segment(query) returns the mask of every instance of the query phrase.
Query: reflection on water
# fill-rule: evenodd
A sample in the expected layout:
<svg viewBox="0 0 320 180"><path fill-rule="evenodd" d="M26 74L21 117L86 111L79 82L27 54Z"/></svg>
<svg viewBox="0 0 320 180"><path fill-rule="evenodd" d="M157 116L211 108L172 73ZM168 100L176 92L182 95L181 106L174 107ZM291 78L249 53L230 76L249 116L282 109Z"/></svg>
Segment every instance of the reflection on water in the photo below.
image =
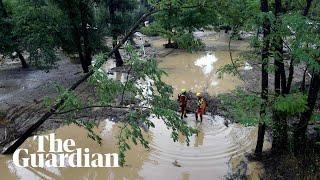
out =
<svg viewBox="0 0 320 180"><path fill-rule="evenodd" d="M12 156L1 156L0 163L1 163L0 168L1 176L4 172L4 179L11 179L16 176L20 179L63 179L87 179L137 179L141 178L138 173L141 168L142 164L148 157L148 151L140 146L132 146L132 150L129 151L127 155L127 166L121 168L73 168L69 167L63 168L17 168L12 162ZM76 148L90 148L90 153L110 153L117 152L115 135L119 133L119 125L107 120L105 120L99 127L96 131L101 134L103 140L102 141L103 145L101 146L87 137L85 130L73 125L60 128L55 131L56 137L57 138L65 140L70 138L76 141ZM37 143L30 138L23 144L21 148L25 148L29 150L29 154L37 151ZM44 147L48 150L49 146ZM48 145L48 143L44 144Z"/></svg>
<svg viewBox="0 0 320 180"><path fill-rule="evenodd" d="M196 60L194 64L197 66L199 66L202 70L205 75L209 75L212 72L213 68L213 62L214 64L217 60L216 56L215 55L211 53L207 53L207 54Z"/></svg>
<svg viewBox="0 0 320 180"><path fill-rule="evenodd" d="M161 119L152 119L156 127L155 129L151 129L146 137L150 142L150 150L143 149L141 146L134 146L127 154L126 158L127 162L125 167L121 168L72 168L68 167L64 168L19 168L12 164L12 156L0 156L0 171L3 178L8 179L16 178L23 179L61 179L100 179L197 179L200 177L203 179L222 179L227 173L227 167L226 163L231 156L238 156L249 150L253 147L255 133L252 129L240 127L236 125L232 125L227 128L223 124L224 119L218 116L212 118L209 116L204 116L204 120L202 124L196 122L190 113L188 118L185 120L189 125L199 130L198 134L191 137L191 142L189 148L184 142L184 138L180 136L179 143L174 143L170 137L170 132ZM76 126L66 126L56 130L56 137L64 140L71 138L76 141L76 148L90 148L90 152L108 153L117 152L115 136L119 133L119 125L108 120L104 120L96 131L100 133L103 139L103 144L101 147L95 142L87 138L84 130ZM31 153L36 151L37 147L37 143L30 138L23 144L22 148L28 149ZM175 161L179 163L180 168L173 165Z"/></svg>
<svg viewBox="0 0 320 180"><path fill-rule="evenodd" d="M199 131L198 132L195 136L195 140L194 147L202 146L203 145L204 137L204 133L201 127L199 128L195 128Z"/></svg>
<svg viewBox="0 0 320 180"><path fill-rule="evenodd" d="M170 134L165 125L161 120L155 118L156 129L151 130L153 139L151 143L152 150L149 156L150 161L152 162L146 161L140 174L144 177L150 177L153 175L156 177L166 177L166 179L182 179L187 177L190 179L197 179L200 177L203 179L222 179L227 173L226 164L230 156L236 156L250 150L252 145L250 138L253 131L245 128L241 128L233 125L228 128L223 125L223 119L217 116L213 119L208 116L204 116L204 122L196 124L191 113L185 121L191 126L199 130L198 134L191 137L190 147L187 147L186 144L179 143L175 143L170 140ZM181 167L174 167L171 163L177 161ZM242 143L235 143L239 140L244 142Z"/></svg>
<svg viewBox="0 0 320 180"><path fill-rule="evenodd" d="M181 89L185 89L190 90L193 92L206 92L212 95L215 95L219 93L227 92L234 89L238 85L242 82L237 78L231 75L225 74L221 80L216 72L222 66L231 63L230 61L229 52L225 51L209 52L200 52L191 54L186 52L182 52L178 50L167 56L159 59L161 60L159 64L160 68L164 69L169 75L163 77L163 81L173 86L175 96L179 93Z"/></svg>

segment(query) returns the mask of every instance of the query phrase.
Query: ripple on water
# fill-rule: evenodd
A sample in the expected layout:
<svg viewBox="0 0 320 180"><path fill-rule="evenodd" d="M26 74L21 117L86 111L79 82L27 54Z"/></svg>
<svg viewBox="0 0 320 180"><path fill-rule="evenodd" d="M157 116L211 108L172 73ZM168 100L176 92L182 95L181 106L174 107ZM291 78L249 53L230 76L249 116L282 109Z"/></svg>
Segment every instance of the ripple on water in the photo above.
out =
<svg viewBox="0 0 320 180"><path fill-rule="evenodd" d="M164 176L168 179L196 179L199 177L209 179L222 179L227 173L227 163L230 157L238 156L251 149L253 140L252 131L250 128L244 128L238 125L231 125L227 127L223 125L224 119L218 116L214 118L205 115L203 123L195 123L193 114L189 114L189 117L185 120L187 124L199 130L198 135L193 135L190 139L190 145L188 148L184 138L180 137L178 142L174 143L170 137L170 132L161 119L151 118L157 127L149 130L148 139L150 142L150 150L148 151L138 146L133 146L131 150L127 152L126 160L128 166L119 169L91 168L54 168L50 169L42 168L17 168L13 166L11 156L0 156L0 169L5 177L31 177L31 179L43 178L48 176L54 179L61 177L77 177L77 179L88 177L88 174L94 173L100 180L104 177L108 177L112 179L141 179L141 177L148 179L163 179ZM100 146L89 139L85 138L86 133L83 129L72 126L66 126L61 128L56 131L57 138L66 139L72 138L77 142L77 146L82 148L89 147L94 152L104 153L117 151L116 146L115 136L119 131L119 125L107 119L99 127L103 140L103 145ZM34 152L37 145L32 141L27 141L24 147ZM176 167L177 163L181 167ZM176 165L173 164L176 160Z"/></svg>
<svg viewBox="0 0 320 180"><path fill-rule="evenodd" d="M160 119L152 119L157 128L150 130L152 139L150 143L151 149L150 160L159 162L157 163L165 166L177 160L182 167L189 169L199 168L206 169L212 169L212 167L220 166L226 163L231 156L239 155L250 150L253 143L248 139L251 131L245 130L234 125L227 127L223 124L224 119L218 116L214 118L205 115L203 123L195 123L193 115L189 113L189 117L185 120L187 124L199 130L198 135L193 135L190 139L190 145L188 148L183 138L179 138L179 143L174 143L170 137L170 132L165 125ZM242 143L236 143L238 142L244 142Z"/></svg>

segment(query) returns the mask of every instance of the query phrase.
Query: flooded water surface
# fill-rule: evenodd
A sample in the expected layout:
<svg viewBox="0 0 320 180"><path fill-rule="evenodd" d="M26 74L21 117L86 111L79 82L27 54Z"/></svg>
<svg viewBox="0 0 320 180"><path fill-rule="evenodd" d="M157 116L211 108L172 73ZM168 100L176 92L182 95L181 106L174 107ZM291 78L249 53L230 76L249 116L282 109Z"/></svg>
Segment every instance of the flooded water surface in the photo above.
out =
<svg viewBox="0 0 320 180"><path fill-rule="evenodd" d="M180 137L179 142L174 143L170 137L170 132L161 119L152 119L157 127L145 134L146 138L150 141L150 149L146 150L140 146L132 146L132 149L127 153L125 166L120 168L74 168L70 167L60 168L27 168L17 167L13 164L11 156L0 156L0 166L1 176L5 179L109 179L199 179L223 179L227 173L227 163L230 157L240 155L245 152L249 151L252 147L252 142L255 132L248 128L243 128L237 125L232 125L227 128L223 124L223 118L217 116L214 118L206 115L202 124L195 122L190 113L186 121L189 125L199 130L198 134L191 137L190 147L185 144L184 138ZM116 145L116 136L119 132L119 124L106 120L100 124L97 131L103 137L102 146L100 146L94 141L86 137L86 131L76 126L65 126L55 131L56 137L64 140L72 138L76 143L76 148L89 148L91 153L110 153L117 152ZM27 148L31 154L37 151L37 142L29 138L21 148Z"/></svg>
<svg viewBox="0 0 320 180"><path fill-rule="evenodd" d="M150 143L150 149L146 150L139 145L133 147L126 155L126 166L119 168L73 168L69 167L63 168L29 168L16 167L12 161L12 156L6 156L0 155L0 165L1 179L100 179L180 179L186 180L191 179L224 179L228 172L228 168L227 164L231 157L239 156L253 148L256 134L256 130L251 128L246 128L236 124L233 124L228 127L224 126L224 119L218 116L212 117L208 115L204 116L204 122L200 124L195 122L194 114L190 114L185 120L190 126L199 130L198 134L191 137L190 147L186 145L185 139L181 137L177 143L172 141L170 132L165 125L162 120L150 117L154 123L156 128L151 129L144 134ZM159 59L159 66L167 72L168 76L163 77L164 81L174 87L174 97L184 88L193 92L207 92L212 95L229 91L234 89L237 85L241 85L241 81L238 78L227 75L222 79L218 78L217 69L224 65L230 63L230 59L229 52L225 50L217 50L205 51L191 54L180 50L175 50ZM87 137L85 130L75 126L65 126L55 130L56 137L64 140L69 139L73 139L76 143L76 148L89 148L91 153L118 153L116 141L116 137L119 133L119 125L107 119L100 123L96 131L101 134L102 140L102 147ZM27 148L30 154L37 151L37 144L31 137L25 142L21 148ZM124 82L128 74L115 72L109 73L109 77ZM155 42L151 42L157 49L162 47L158 44L163 44L163 39ZM209 44L216 41L216 39L206 39L205 42ZM225 41L222 42L218 41L218 45L226 45ZM106 72L110 69L104 69Z"/></svg>
<svg viewBox="0 0 320 180"><path fill-rule="evenodd" d="M235 89L236 86L241 84L241 81L237 78L233 76L227 74L223 75L223 78L219 78L219 74L217 72L218 69L224 65L231 63L230 58L228 52L224 51L212 52L214 51L193 53L175 51L169 55L160 59L159 66L167 72L169 76L164 76L163 79L165 82L173 86L175 95L182 89L186 89L195 92L206 92L212 95L216 95L219 93L227 92L231 90Z"/></svg>

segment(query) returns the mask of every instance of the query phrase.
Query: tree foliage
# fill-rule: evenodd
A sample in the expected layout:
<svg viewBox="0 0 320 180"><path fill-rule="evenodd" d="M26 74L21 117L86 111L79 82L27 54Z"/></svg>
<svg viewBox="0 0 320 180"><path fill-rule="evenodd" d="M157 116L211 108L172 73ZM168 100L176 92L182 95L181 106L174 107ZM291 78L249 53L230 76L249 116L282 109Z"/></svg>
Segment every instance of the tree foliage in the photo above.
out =
<svg viewBox="0 0 320 180"><path fill-rule="evenodd" d="M266 114L272 114L274 145L275 152L281 152L291 141L300 142L296 144L306 144L305 138L306 129L315 105L315 99L317 98L318 88L315 82L318 81L319 63L319 10L316 8L320 5L313 0L303 1L282 1L277 0L273 1L263 1L271 8L266 12L260 12L259 7L259 1L223 1L220 5L226 7L226 11L221 12L223 18L222 22L231 27L234 33L240 30L257 32L256 36L251 37L252 53L251 57L256 57L256 63L267 63L262 61L257 54L267 55L267 62L274 62L268 65L268 73L265 74L268 80L268 74L274 74L274 91L267 94L268 98L268 106ZM291 88L293 79L297 75L293 72L302 64L307 66L306 67L312 74L312 78L309 90L307 93ZM241 67L241 59L237 59L233 64L227 65L220 69L220 73L228 72L234 75L239 75L237 72L239 67ZM271 30L266 38L262 37L261 33L265 24L266 20L270 23ZM300 117L300 122L293 128L288 129L288 121ZM293 139L286 139L287 134L295 134ZM266 43L270 48L267 53L263 51ZM305 82L305 75L302 77L296 77ZM278 141L284 143L277 145ZM302 147L294 146L295 149Z"/></svg>
<svg viewBox="0 0 320 180"><path fill-rule="evenodd" d="M90 77L89 84L95 88L95 96L88 99L84 102L75 94L64 90L60 86L58 89L59 97L68 97L64 104L57 113L69 113L70 117L68 123L74 123L87 129L89 137L101 143L101 139L99 135L94 133L93 128L97 126L92 122L88 122L74 118L84 107L97 107L120 108L127 109L127 114L125 119L120 119L121 123L121 128L118 136L118 143L120 163L123 166L125 162L125 152L130 149L129 141L135 144L139 143L146 148L149 148L149 143L145 138L141 129L141 125L151 129L155 127L151 119L152 116L162 119L167 126L173 131L171 137L177 142L179 133L186 137L187 144L190 142L189 137L196 132L193 128L188 127L186 123L182 121L176 111L177 103L170 99L172 92L172 87L166 84L161 80L161 76L166 73L157 67L157 61L154 59L141 59L132 47L128 46L125 51L130 55L130 60L126 65L130 67L131 77L124 83L109 78L106 73L99 68L94 66L95 70L94 74ZM124 94L129 95L133 103L127 103L118 100L123 98ZM97 56L97 64L105 59L104 55ZM141 82L137 86L137 80ZM46 102L50 102L48 99Z"/></svg>
<svg viewBox="0 0 320 180"><path fill-rule="evenodd" d="M152 32L157 33L164 37L168 39L168 47L173 47L178 46L179 48L186 49L190 51L199 49L202 45L201 41L194 37L193 33L195 30L205 28L212 24L216 19L215 12L215 8L209 8L214 6L214 2L210 2L203 0L199 1L189 0L185 1L179 0L169 0L167 1L151 1L151 4L155 4L159 7L160 11L154 15L154 20L148 28ZM177 45L171 45L174 41Z"/></svg>

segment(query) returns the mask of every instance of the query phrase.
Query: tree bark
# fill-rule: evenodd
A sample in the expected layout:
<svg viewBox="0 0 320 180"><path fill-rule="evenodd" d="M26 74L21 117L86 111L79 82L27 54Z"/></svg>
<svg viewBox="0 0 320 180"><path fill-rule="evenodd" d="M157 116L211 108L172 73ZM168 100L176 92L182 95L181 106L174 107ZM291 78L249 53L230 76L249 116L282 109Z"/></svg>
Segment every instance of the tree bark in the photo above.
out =
<svg viewBox="0 0 320 180"><path fill-rule="evenodd" d="M89 36L89 32L87 27L88 21L89 12L88 8L86 4L82 2L80 2L80 6L81 20L81 25L82 33L84 48L84 60L87 67L89 67L92 63L92 49L90 43Z"/></svg>
<svg viewBox="0 0 320 180"><path fill-rule="evenodd" d="M294 151L297 156L300 153L304 152L304 151L306 147L306 134L308 123L312 115L315 106L319 91L320 87L320 73L318 72L314 72L312 76L312 78L308 94L307 104L307 108L306 111L301 114L299 122L295 128L293 138L294 136Z"/></svg>
<svg viewBox="0 0 320 180"><path fill-rule="evenodd" d="M81 65L84 73L88 73L89 72L89 68L88 63L87 63L83 53L83 49L82 48L80 27L75 23L77 22L76 19L77 15L72 10L74 5L69 3L67 5L69 10L68 11L68 17L72 27L73 39L75 43L76 48L78 53ZM81 5L79 8L81 9Z"/></svg>
<svg viewBox="0 0 320 180"><path fill-rule="evenodd" d="M295 155L297 155L304 152L306 148L306 134L308 123L311 118L315 106L319 91L320 87L320 73L317 71L313 71L312 77L309 89L307 103L307 109L301 114L300 119L298 123L295 127L293 135L293 147ZM313 0L306 0L307 3L303 12L302 16L307 16L309 12ZM300 89L301 93L305 91L305 82L306 74L308 66L306 66L303 76L302 83Z"/></svg>
<svg viewBox="0 0 320 180"><path fill-rule="evenodd" d="M276 154L282 154L286 152L287 152L287 141L288 137L287 132L287 126L286 117L281 113L275 109L273 111L273 137L272 148L272 152ZM276 68L275 73L275 93L276 97L280 96L281 94L281 73L279 67L281 66L279 62L275 59L275 64Z"/></svg>
<svg viewBox="0 0 320 180"><path fill-rule="evenodd" d="M125 63L123 61L120 53L119 50L116 50L115 53L116 63L116 67L119 67L123 65Z"/></svg>
<svg viewBox="0 0 320 180"><path fill-rule="evenodd" d="M29 67L24 57L21 53L20 51L16 51L17 54L21 62L22 68L26 69L27 68Z"/></svg>
<svg viewBox="0 0 320 180"><path fill-rule="evenodd" d="M1 14L0 15L0 16L4 17L8 17L8 15L2 0L0 0L0 13L3 13Z"/></svg>
<svg viewBox="0 0 320 180"><path fill-rule="evenodd" d="M301 84L300 89L301 92L304 92L305 91L305 87L306 75L308 67L309 66L306 66L304 71Z"/></svg>
<svg viewBox="0 0 320 180"><path fill-rule="evenodd" d="M113 24L117 23L115 21L116 2L111 1L108 7L109 9L110 18L111 24L115 25ZM116 63L116 67L119 67L123 65L124 63L120 53L118 49L117 49L114 54L115 56ZM116 27L112 27L111 33L112 35L113 47L115 47L117 43L118 38L117 34L118 34L116 29L114 28Z"/></svg>
<svg viewBox="0 0 320 180"><path fill-rule="evenodd" d="M285 94L289 94L291 89L292 82L294 73L294 61L293 57L291 57L289 69L289 72L288 79L286 87Z"/></svg>
<svg viewBox="0 0 320 180"><path fill-rule="evenodd" d="M289 69L289 73L286 89L285 94L289 94L290 92L293 78L294 70L294 61L293 57L291 57ZM302 14L303 16L307 16L308 14L313 0L306 0L307 2L307 4L304 9ZM301 88L300 86L300 90L303 92L304 90L305 78L307 67L305 71L304 72L303 79L302 83L303 81Z"/></svg>
<svg viewBox="0 0 320 180"><path fill-rule="evenodd" d="M119 67L123 65L124 63L120 53L118 49L117 49L114 54L115 55L116 63L116 67ZM117 43L117 39L114 39L113 42L113 46L114 48Z"/></svg>
<svg viewBox="0 0 320 180"><path fill-rule="evenodd" d="M306 6L303 12L303 16L307 16L309 12L311 5L313 1L314 0L306 0L307 2Z"/></svg>
<svg viewBox="0 0 320 180"><path fill-rule="evenodd" d="M274 59L275 69L275 77L274 81L275 95L277 97L281 95L284 95L284 93L286 89L286 81L284 65L283 58L283 41L281 36L277 35L278 27L275 27L275 32L274 32L276 35L273 40L273 46L275 49L275 55ZM286 116L284 115L280 112L275 109L273 111L273 135L272 152L276 154L284 154L288 149L288 145L287 141L288 139L287 128L288 130ZM282 4L281 0L275 0L275 15L276 17L275 24L279 26L281 23L280 14L282 11Z"/></svg>
<svg viewBox="0 0 320 180"><path fill-rule="evenodd" d="M263 148L264 139L266 126L265 122L260 122L258 128L258 133L257 142L255 150L255 154L258 156L261 156Z"/></svg>
<svg viewBox="0 0 320 180"><path fill-rule="evenodd" d="M261 96L262 100L260 112L260 120L258 128L258 133L257 142L256 146L255 153L256 154L260 156L262 152L266 125L264 121L265 117L266 109L268 98L268 63L270 44L269 37L268 37L270 33L270 21L267 17L264 21L263 26L263 45L261 53L262 61L262 68L261 73L262 71L261 78ZM260 3L260 7L262 12L266 13L269 11L268 0L261 0Z"/></svg>
<svg viewBox="0 0 320 180"><path fill-rule="evenodd" d="M78 53L81 65L84 73L88 73L89 71L89 67L87 62L86 61L85 56L84 58L81 42L81 35L77 27L75 27L75 24L73 28L74 33L74 37Z"/></svg>

